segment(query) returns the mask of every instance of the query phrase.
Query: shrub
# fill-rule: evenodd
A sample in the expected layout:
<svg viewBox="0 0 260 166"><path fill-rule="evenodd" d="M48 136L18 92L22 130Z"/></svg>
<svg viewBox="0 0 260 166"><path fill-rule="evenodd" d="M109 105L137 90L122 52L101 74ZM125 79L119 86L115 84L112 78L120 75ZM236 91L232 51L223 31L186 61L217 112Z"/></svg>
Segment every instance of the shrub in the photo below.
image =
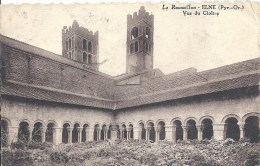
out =
<svg viewBox="0 0 260 166"><path fill-rule="evenodd" d="M26 147L26 143L22 141L19 141L11 143L11 148L14 149L24 149Z"/></svg>
<svg viewBox="0 0 260 166"><path fill-rule="evenodd" d="M51 153L50 157L52 162L60 164L61 163L67 163L69 160L69 158L66 153L60 152L53 152L55 153Z"/></svg>

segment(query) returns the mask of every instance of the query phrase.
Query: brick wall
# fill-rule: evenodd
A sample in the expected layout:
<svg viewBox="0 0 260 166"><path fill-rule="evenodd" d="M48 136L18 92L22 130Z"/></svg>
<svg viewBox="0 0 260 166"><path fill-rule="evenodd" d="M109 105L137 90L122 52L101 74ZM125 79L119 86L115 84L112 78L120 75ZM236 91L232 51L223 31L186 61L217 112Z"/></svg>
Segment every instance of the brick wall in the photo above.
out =
<svg viewBox="0 0 260 166"><path fill-rule="evenodd" d="M93 71L81 69L61 62L52 60L48 58L37 55L31 54L14 49L10 47L4 46L3 53L3 58L6 64L6 79L15 81L43 86L55 88L88 95L93 95L98 97L107 98L111 97L109 90L114 83L113 79Z"/></svg>

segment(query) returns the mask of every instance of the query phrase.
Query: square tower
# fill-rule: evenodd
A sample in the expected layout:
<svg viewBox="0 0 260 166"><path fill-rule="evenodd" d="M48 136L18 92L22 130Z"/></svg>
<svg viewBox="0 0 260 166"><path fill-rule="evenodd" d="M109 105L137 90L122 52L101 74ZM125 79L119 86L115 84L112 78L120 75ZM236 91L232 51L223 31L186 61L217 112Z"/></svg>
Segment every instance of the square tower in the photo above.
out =
<svg viewBox="0 0 260 166"><path fill-rule="evenodd" d="M99 70L98 61L99 58L98 53L98 31L93 34L93 32L83 27L79 27L79 25L75 19L71 27L67 28L66 26L63 27L62 34L62 56L84 64L89 68L97 71Z"/></svg>
<svg viewBox="0 0 260 166"><path fill-rule="evenodd" d="M146 12L144 7L142 6L139 10L138 15L136 11L133 15L127 15L127 48L126 56L127 54L126 61L126 72L131 74L132 73L140 73L140 72L153 69L153 42L154 20L154 16L148 12Z"/></svg>

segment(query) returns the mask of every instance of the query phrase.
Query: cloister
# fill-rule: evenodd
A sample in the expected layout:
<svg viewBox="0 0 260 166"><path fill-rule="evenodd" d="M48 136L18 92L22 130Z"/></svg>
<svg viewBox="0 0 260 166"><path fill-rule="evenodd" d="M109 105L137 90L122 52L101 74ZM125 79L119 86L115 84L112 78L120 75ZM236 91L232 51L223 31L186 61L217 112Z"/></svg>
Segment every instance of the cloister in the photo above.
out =
<svg viewBox="0 0 260 166"><path fill-rule="evenodd" d="M237 141L238 140L244 138L249 138L253 142L259 142L259 113L256 112L247 114L242 117L232 114L223 117L221 124L216 124L213 117L209 116L205 116L198 119L191 117L184 120L178 118L173 118L171 122L167 122L162 119L155 121L150 120L146 122L141 120L136 124L130 123L98 123L91 125L92 124L78 122L72 123L68 121L64 122L62 126L58 126L55 121L44 122L39 120L32 123L26 120L21 120L18 126L11 126L11 121L5 118L2 118L1 123L3 139L2 140L2 144L4 147L10 145L10 143L17 140L21 141L50 142L55 144L62 143L73 143L93 141L104 141L110 139L127 139L148 140L153 143L155 143L161 140L166 140L176 142L179 140L191 140L195 139L199 140L215 138L215 135L222 134L222 139L231 138ZM17 131L15 135L11 135L15 138L10 137L9 132L10 128ZM61 132L60 138L58 132Z"/></svg>

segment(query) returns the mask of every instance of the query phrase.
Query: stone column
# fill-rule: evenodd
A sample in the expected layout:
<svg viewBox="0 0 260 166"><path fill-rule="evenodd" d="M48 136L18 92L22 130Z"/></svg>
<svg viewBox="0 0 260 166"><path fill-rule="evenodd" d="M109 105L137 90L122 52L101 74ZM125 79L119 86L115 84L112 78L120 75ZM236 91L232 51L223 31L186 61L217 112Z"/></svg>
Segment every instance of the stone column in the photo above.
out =
<svg viewBox="0 0 260 166"><path fill-rule="evenodd" d="M58 145L58 144L62 143L62 133L63 127L53 127L53 143L54 145Z"/></svg>
<svg viewBox="0 0 260 166"><path fill-rule="evenodd" d="M127 138L125 139L129 140L130 138L130 129L128 128L126 128L127 136Z"/></svg>
<svg viewBox="0 0 260 166"><path fill-rule="evenodd" d="M155 141L157 144L160 139L159 136L160 131L160 127L154 127L155 131Z"/></svg>
<svg viewBox="0 0 260 166"><path fill-rule="evenodd" d="M45 142L46 131L46 127L41 127L41 131L42 143Z"/></svg>
<svg viewBox="0 0 260 166"><path fill-rule="evenodd" d="M182 126L183 130L183 140L187 140L188 138L188 132L189 126Z"/></svg>
<svg viewBox="0 0 260 166"><path fill-rule="evenodd" d="M78 127L77 129L78 135L78 143L81 143L82 137L82 132L83 128L82 127Z"/></svg>
<svg viewBox="0 0 260 166"><path fill-rule="evenodd" d="M150 133L151 127L146 127L146 139L149 143L150 141L149 142L150 139Z"/></svg>
<svg viewBox="0 0 260 166"><path fill-rule="evenodd" d="M245 138L245 132L244 131L245 123L241 123L239 124L240 132L240 139L241 139Z"/></svg>
<svg viewBox="0 0 260 166"><path fill-rule="evenodd" d="M214 139L218 140L222 140L225 139L225 134L224 127L225 129L225 124L214 124L213 127L213 133L214 131L213 135Z"/></svg>
<svg viewBox="0 0 260 166"><path fill-rule="evenodd" d="M196 125L196 127L198 131L198 140L202 140L203 130L203 125Z"/></svg>
<svg viewBox="0 0 260 166"><path fill-rule="evenodd" d="M116 125L112 125L111 128L111 140L114 141L117 139L117 135L118 129Z"/></svg>
<svg viewBox="0 0 260 166"><path fill-rule="evenodd" d="M177 134L176 133L175 131L174 133L174 128L176 132L176 126L175 125L175 129L173 125L168 125L166 126L165 127L165 140L172 141L174 141L175 137L173 136Z"/></svg>
<svg viewBox="0 0 260 166"><path fill-rule="evenodd" d="M141 132L139 127L133 127L133 139L137 140L141 140Z"/></svg>
<svg viewBox="0 0 260 166"><path fill-rule="evenodd" d="M100 128L97 128L96 132L97 130L97 141L100 141L101 139L101 132Z"/></svg>
<svg viewBox="0 0 260 166"><path fill-rule="evenodd" d="M27 127L28 133L28 142L32 141L32 131L34 127L27 126L29 127Z"/></svg>
<svg viewBox="0 0 260 166"><path fill-rule="evenodd" d="M11 145L12 142L17 142L18 140L18 132L19 126L8 126L8 136L7 137L8 141L8 145Z"/></svg>
<svg viewBox="0 0 260 166"><path fill-rule="evenodd" d="M72 132L73 128L67 127L68 137L68 143L71 144L72 142Z"/></svg>
<svg viewBox="0 0 260 166"><path fill-rule="evenodd" d="M89 141L93 141L94 139L94 132L95 132L94 128L91 128L89 127L86 133L88 140Z"/></svg>

